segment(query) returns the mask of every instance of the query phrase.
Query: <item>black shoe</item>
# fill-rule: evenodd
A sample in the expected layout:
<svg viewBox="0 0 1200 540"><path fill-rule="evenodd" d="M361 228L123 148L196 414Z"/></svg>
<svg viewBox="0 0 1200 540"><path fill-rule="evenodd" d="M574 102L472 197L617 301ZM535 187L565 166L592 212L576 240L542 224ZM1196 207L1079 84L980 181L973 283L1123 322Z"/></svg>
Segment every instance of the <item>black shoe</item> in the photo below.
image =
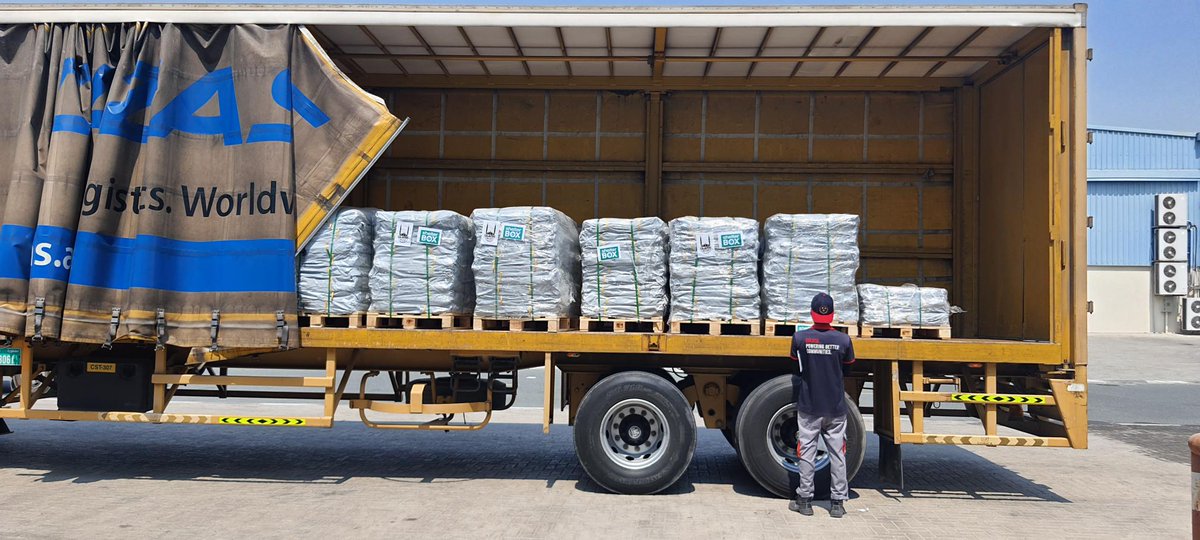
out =
<svg viewBox="0 0 1200 540"><path fill-rule="evenodd" d="M845 514L844 504L843 501L837 500L831 501L830 514L831 518L842 518Z"/></svg>
<svg viewBox="0 0 1200 540"><path fill-rule="evenodd" d="M799 513L806 516L811 516L814 514L811 502L811 498L805 498L797 497L789 502L789 510Z"/></svg>

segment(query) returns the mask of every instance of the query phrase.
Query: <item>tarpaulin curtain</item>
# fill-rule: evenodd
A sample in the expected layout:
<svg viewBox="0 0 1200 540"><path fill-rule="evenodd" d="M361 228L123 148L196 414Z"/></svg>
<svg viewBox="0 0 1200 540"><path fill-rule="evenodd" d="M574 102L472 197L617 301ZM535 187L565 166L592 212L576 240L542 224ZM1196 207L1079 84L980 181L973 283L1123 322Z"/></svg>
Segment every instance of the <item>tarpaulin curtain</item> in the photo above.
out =
<svg viewBox="0 0 1200 540"><path fill-rule="evenodd" d="M97 344L112 339L157 339L159 327L167 344L190 347L211 345L215 325L218 345L229 347L279 346L279 313L288 328L296 326L296 252L402 127L380 100L358 88L333 65L305 29L293 26L137 24L109 25L28 25L0 26L0 211L0 333ZM287 346L298 346L298 331L287 332Z"/></svg>

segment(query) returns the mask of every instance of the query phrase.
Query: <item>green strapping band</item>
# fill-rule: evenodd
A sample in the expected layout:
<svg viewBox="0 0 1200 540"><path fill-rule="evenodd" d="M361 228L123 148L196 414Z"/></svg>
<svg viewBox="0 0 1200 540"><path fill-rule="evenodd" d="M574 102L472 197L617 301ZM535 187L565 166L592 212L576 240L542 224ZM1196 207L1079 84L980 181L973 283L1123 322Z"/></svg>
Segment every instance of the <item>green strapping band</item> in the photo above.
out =
<svg viewBox="0 0 1200 540"><path fill-rule="evenodd" d="M629 232L630 236L631 250L631 256L633 264L633 279L635 298L635 313L637 320L641 321L640 310L640 296L637 272L637 255L634 224L636 221L631 219Z"/></svg>
<svg viewBox="0 0 1200 540"><path fill-rule="evenodd" d="M792 242L795 238L795 233L796 219L790 219L790 233L788 243L788 259L785 304L785 308L787 311L787 317L785 317L785 322L789 322L793 319L791 316L796 314L796 310L791 303L792 285L792 266L795 247ZM798 316L796 318L798 323Z"/></svg>
<svg viewBox="0 0 1200 540"><path fill-rule="evenodd" d="M730 255L730 259L729 296L729 319L734 320L734 296L733 291L734 287L735 263L735 249L729 249Z"/></svg>
<svg viewBox="0 0 1200 540"><path fill-rule="evenodd" d="M531 319L534 313L534 279L533 275L534 271L534 246L529 234L532 229L532 208L527 215L525 242L529 245L529 277L528 314Z"/></svg>
<svg viewBox="0 0 1200 540"><path fill-rule="evenodd" d="M331 227L331 241L327 253L328 258L327 279L327 296L325 313L330 315L333 295L332 282L332 275L334 256L334 247L336 243L337 225L337 217L335 214Z"/></svg>
<svg viewBox="0 0 1200 540"><path fill-rule="evenodd" d="M891 314L890 297L890 288L884 287L886 302L887 310L886 312L887 326L892 326Z"/></svg>
<svg viewBox="0 0 1200 540"><path fill-rule="evenodd" d="M394 293L394 264L395 242L395 238L398 221L394 217L391 231L391 241L390 241L388 277L389 277L388 292L388 315L394 315L394 305L393 301Z"/></svg>
<svg viewBox="0 0 1200 540"><path fill-rule="evenodd" d="M426 245L425 248L425 268L426 300L426 306L425 315L430 317L431 313L430 303L431 305L430 276L430 246ZM425 211L425 226L428 227L429 223L429 212ZM420 238L418 234L418 239Z"/></svg>
<svg viewBox="0 0 1200 540"><path fill-rule="evenodd" d="M598 319L603 320L604 314L601 299L602 294L601 279L601 275L602 268L599 254L600 252L600 229L602 225L602 219L597 219L595 235L597 261L596 259L596 299Z"/></svg>
<svg viewBox="0 0 1200 540"><path fill-rule="evenodd" d="M695 253L693 278L691 294L691 313L689 318L689 322L694 322L695 320L696 289L698 272L699 256L699 250L697 249Z"/></svg>

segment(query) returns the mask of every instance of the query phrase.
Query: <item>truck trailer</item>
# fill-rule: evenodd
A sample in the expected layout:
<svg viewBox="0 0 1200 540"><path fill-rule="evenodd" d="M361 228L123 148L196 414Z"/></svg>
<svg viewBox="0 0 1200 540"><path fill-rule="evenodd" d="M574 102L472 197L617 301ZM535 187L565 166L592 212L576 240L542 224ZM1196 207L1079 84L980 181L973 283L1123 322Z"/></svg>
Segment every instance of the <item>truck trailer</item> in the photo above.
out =
<svg viewBox="0 0 1200 540"><path fill-rule="evenodd" d="M331 191L324 208L296 229L309 232L338 205L469 213L476 208L524 205L556 207L572 218L726 216L763 220L776 213L845 213L861 218L859 282L946 287L958 312L947 340L859 335L853 342L859 360L847 378L849 475L857 473L867 447L866 414L879 438L879 468L885 479L902 483L901 449L905 444L1087 448L1086 150L1086 6L955 7L585 8L153 4L4 6L0 25L47 24L302 26L338 69L407 122L389 147L385 141L350 182ZM547 434L560 403L566 408L581 466L599 485L617 493L648 494L674 485L692 462L698 425L723 431L753 479L778 497L791 495L797 467L788 329L750 335L672 333L660 324L640 333L617 324L603 329L478 329L449 319L424 329L415 318L388 328L311 320L286 334L304 316L279 312L280 347L218 347L218 319L194 321L198 332L212 332L213 347L185 347L111 334L105 343L44 339L31 328L5 337L0 433L8 419L332 428L338 406L347 404L373 429L450 431L477 430L514 401L520 370L545 367L543 426ZM177 408L172 398L191 395L246 399L314 400L307 416L243 417ZM368 393L367 381L379 375L390 381L391 393ZM976 418L977 426L943 422L943 415ZM298 369L323 371L305 378L272 372ZM41 317L33 301L20 315Z"/></svg>

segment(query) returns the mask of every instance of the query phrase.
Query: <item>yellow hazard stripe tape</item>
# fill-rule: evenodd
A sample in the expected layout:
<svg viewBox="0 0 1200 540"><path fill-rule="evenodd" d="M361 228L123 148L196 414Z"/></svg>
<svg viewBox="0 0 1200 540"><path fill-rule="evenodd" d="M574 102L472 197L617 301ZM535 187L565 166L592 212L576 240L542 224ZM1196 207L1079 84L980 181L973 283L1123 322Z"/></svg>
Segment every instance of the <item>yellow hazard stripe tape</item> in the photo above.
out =
<svg viewBox="0 0 1200 540"><path fill-rule="evenodd" d="M302 418L281 418L259 417L220 417L219 424L232 425L265 426L305 426L306 420Z"/></svg>
<svg viewBox="0 0 1200 540"><path fill-rule="evenodd" d="M1047 403L1047 398L1042 396L1026 395L981 394L972 394L956 393L951 395L951 401L969 403L986 403L1009 404L1027 404L1036 405Z"/></svg>

